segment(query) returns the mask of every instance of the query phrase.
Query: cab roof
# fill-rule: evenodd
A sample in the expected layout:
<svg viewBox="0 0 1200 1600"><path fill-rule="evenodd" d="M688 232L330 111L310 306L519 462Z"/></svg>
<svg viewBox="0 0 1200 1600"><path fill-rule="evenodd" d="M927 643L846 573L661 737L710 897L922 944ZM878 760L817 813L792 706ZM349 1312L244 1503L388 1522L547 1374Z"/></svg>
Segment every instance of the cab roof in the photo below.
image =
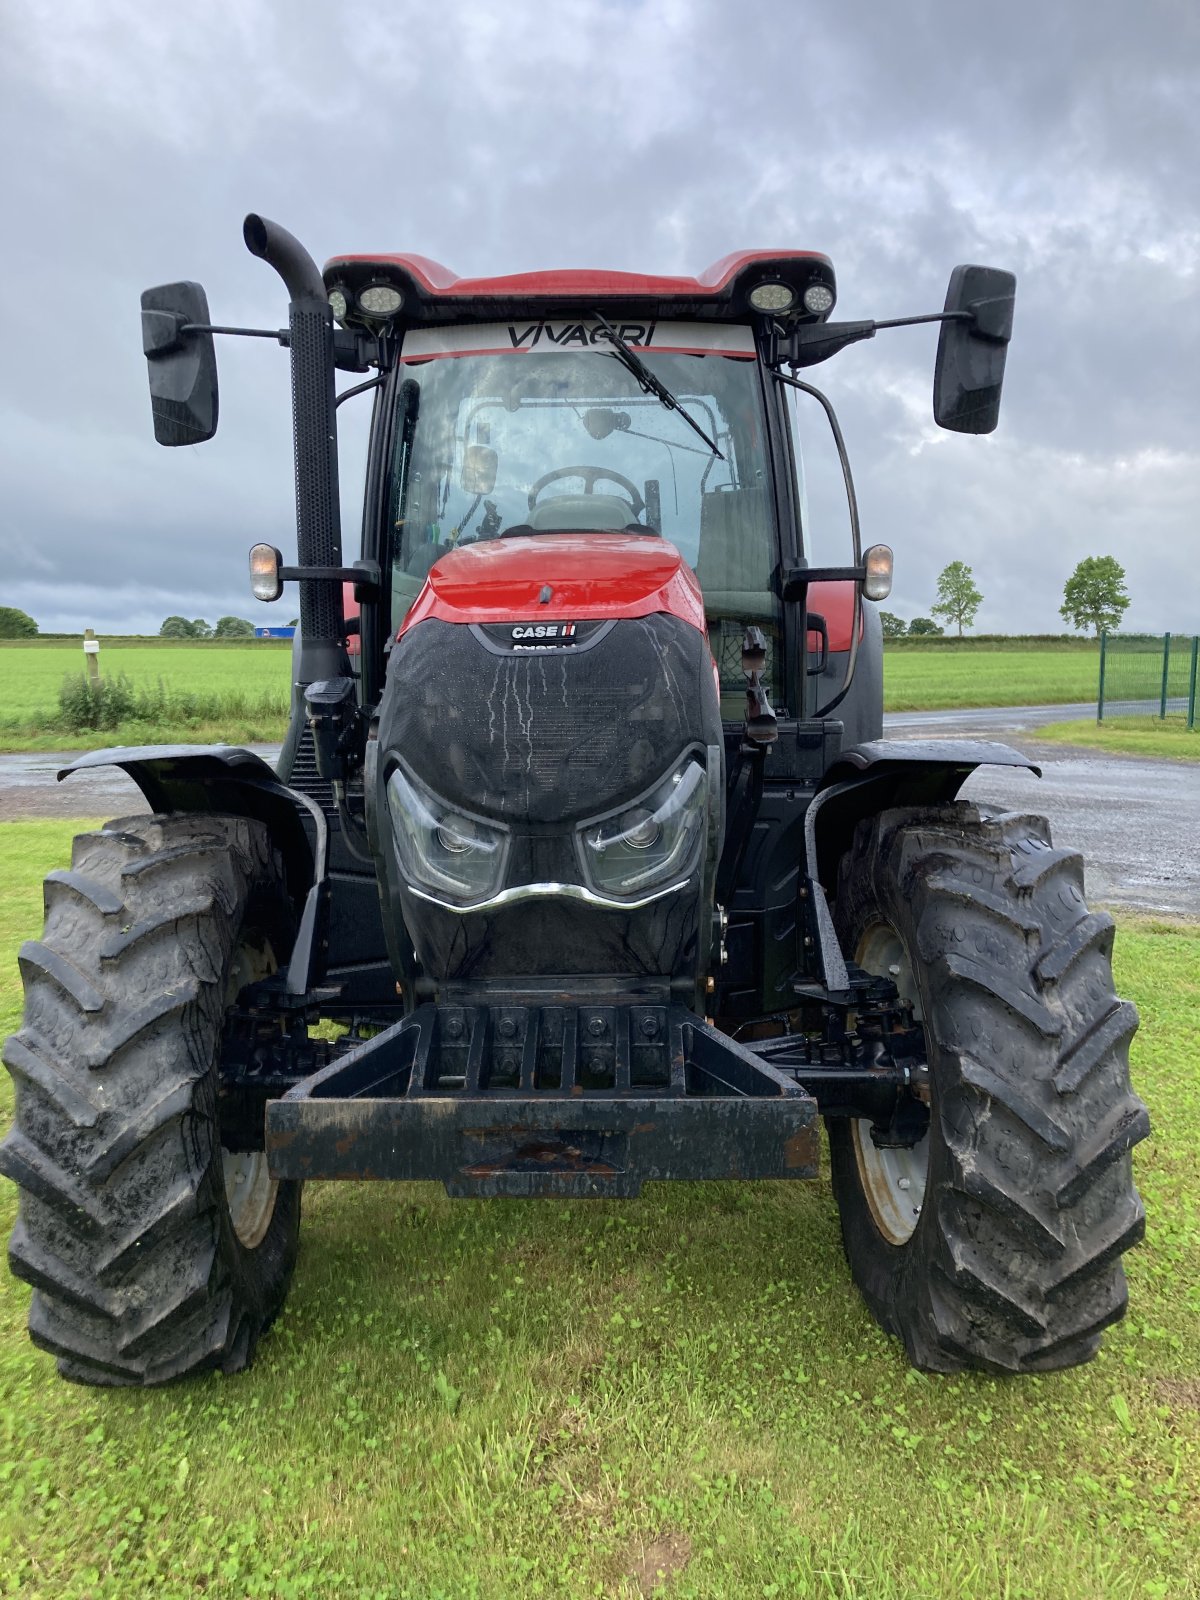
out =
<svg viewBox="0 0 1200 1600"><path fill-rule="evenodd" d="M745 321L752 313L747 295L763 280L787 283L801 296L809 284L820 283L837 292L832 264L827 256L805 250L763 250L738 251L721 258L696 277L655 275L598 269L554 269L487 278L462 278L442 264L417 254L347 255L331 259L323 269L327 289L340 287L352 296L372 284L391 284L404 294L404 304L396 321L402 324L493 319L508 312L574 310L619 305L623 313L637 311L677 317Z"/></svg>

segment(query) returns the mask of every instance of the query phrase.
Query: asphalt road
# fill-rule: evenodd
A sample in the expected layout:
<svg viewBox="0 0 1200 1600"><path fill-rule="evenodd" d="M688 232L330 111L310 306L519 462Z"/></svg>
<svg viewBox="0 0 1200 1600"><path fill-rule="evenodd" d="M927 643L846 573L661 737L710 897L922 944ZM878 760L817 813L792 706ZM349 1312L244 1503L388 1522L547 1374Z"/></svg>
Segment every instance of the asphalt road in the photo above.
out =
<svg viewBox="0 0 1200 1600"><path fill-rule="evenodd" d="M1095 716L1094 705L889 714L885 719L885 736L897 738L984 737L1013 744L1043 768L1043 778L1013 768L981 768L970 778L962 793L992 807L1033 811L1049 817L1055 842L1080 849L1085 857L1089 900L1137 909L1200 917L1200 769L1190 764L1105 755L1037 743L1036 727L1047 722ZM33 817L113 816L145 809L139 791L124 775L112 769L96 769L56 784L55 771L71 758L40 754L0 756L0 818ZM278 746L255 747L270 761L278 752Z"/></svg>

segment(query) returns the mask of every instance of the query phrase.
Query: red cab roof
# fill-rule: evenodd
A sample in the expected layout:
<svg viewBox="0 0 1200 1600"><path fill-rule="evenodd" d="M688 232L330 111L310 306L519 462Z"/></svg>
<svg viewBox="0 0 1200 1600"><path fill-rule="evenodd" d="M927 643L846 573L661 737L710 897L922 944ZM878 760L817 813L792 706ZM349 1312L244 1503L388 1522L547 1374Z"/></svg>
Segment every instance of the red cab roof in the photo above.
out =
<svg viewBox="0 0 1200 1600"><path fill-rule="evenodd" d="M835 290L832 262L822 253L794 250L746 250L727 255L695 277L655 275L598 269L564 268L487 278L461 278L444 265L417 254L346 255L331 259L324 268L326 285L340 285L354 292L374 282L392 283L406 294L400 321L442 321L494 316L508 307L527 310L532 304L575 306L618 301L627 309L638 307L701 317L745 317L750 314L747 297L752 286L765 279L789 283L801 294L810 283L820 282Z"/></svg>

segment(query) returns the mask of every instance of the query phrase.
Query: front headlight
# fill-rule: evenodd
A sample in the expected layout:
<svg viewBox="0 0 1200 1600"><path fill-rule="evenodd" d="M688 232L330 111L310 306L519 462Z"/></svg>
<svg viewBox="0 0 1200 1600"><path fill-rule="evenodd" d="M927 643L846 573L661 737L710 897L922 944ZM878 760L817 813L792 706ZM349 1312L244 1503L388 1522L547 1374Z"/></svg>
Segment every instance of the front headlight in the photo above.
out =
<svg viewBox="0 0 1200 1600"><path fill-rule="evenodd" d="M632 896L673 877L683 876L693 867L705 831L707 792L704 767L691 757L640 804L580 829L581 855L586 877L592 888L603 895Z"/></svg>
<svg viewBox="0 0 1200 1600"><path fill-rule="evenodd" d="M503 882L509 847L509 836L506 829L456 811L440 800L415 786L398 767L388 779L387 792L397 853L403 875L409 884L453 904L468 906L487 899L498 892Z"/></svg>

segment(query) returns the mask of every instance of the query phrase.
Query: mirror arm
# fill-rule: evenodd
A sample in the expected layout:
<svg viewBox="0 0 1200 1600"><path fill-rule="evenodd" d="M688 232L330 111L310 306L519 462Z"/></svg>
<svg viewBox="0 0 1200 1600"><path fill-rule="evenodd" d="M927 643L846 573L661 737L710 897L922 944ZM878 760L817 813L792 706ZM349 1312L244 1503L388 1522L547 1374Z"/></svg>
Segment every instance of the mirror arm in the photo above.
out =
<svg viewBox="0 0 1200 1600"><path fill-rule="evenodd" d="M256 329L200 324L185 323L176 330L179 335L203 333L275 339L281 346L287 347L289 343L289 329Z"/></svg>
<svg viewBox="0 0 1200 1600"><path fill-rule="evenodd" d="M334 329L333 340L335 366L340 370L366 372L373 362L378 363L378 340L352 330ZM156 344L150 353L159 354L176 347L183 336L203 333L274 339L283 348L290 347L290 329L256 329L183 322L174 329L173 344ZM346 393L359 392L357 388Z"/></svg>
<svg viewBox="0 0 1200 1600"><path fill-rule="evenodd" d="M942 323L952 321L964 321L975 324L978 320L976 310L972 308L966 310L934 313L880 321L873 324L877 328L889 328L930 323Z"/></svg>
<svg viewBox="0 0 1200 1600"><path fill-rule="evenodd" d="M988 303L980 302L966 310L935 313L878 321L799 324L785 331L776 323L773 333L773 348L769 361L770 366L786 365L794 368L816 364L830 358L852 343L873 337L878 330L923 324L961 321L969 323L981 337L1001 338L987 327L985 315Z"/></svg>

